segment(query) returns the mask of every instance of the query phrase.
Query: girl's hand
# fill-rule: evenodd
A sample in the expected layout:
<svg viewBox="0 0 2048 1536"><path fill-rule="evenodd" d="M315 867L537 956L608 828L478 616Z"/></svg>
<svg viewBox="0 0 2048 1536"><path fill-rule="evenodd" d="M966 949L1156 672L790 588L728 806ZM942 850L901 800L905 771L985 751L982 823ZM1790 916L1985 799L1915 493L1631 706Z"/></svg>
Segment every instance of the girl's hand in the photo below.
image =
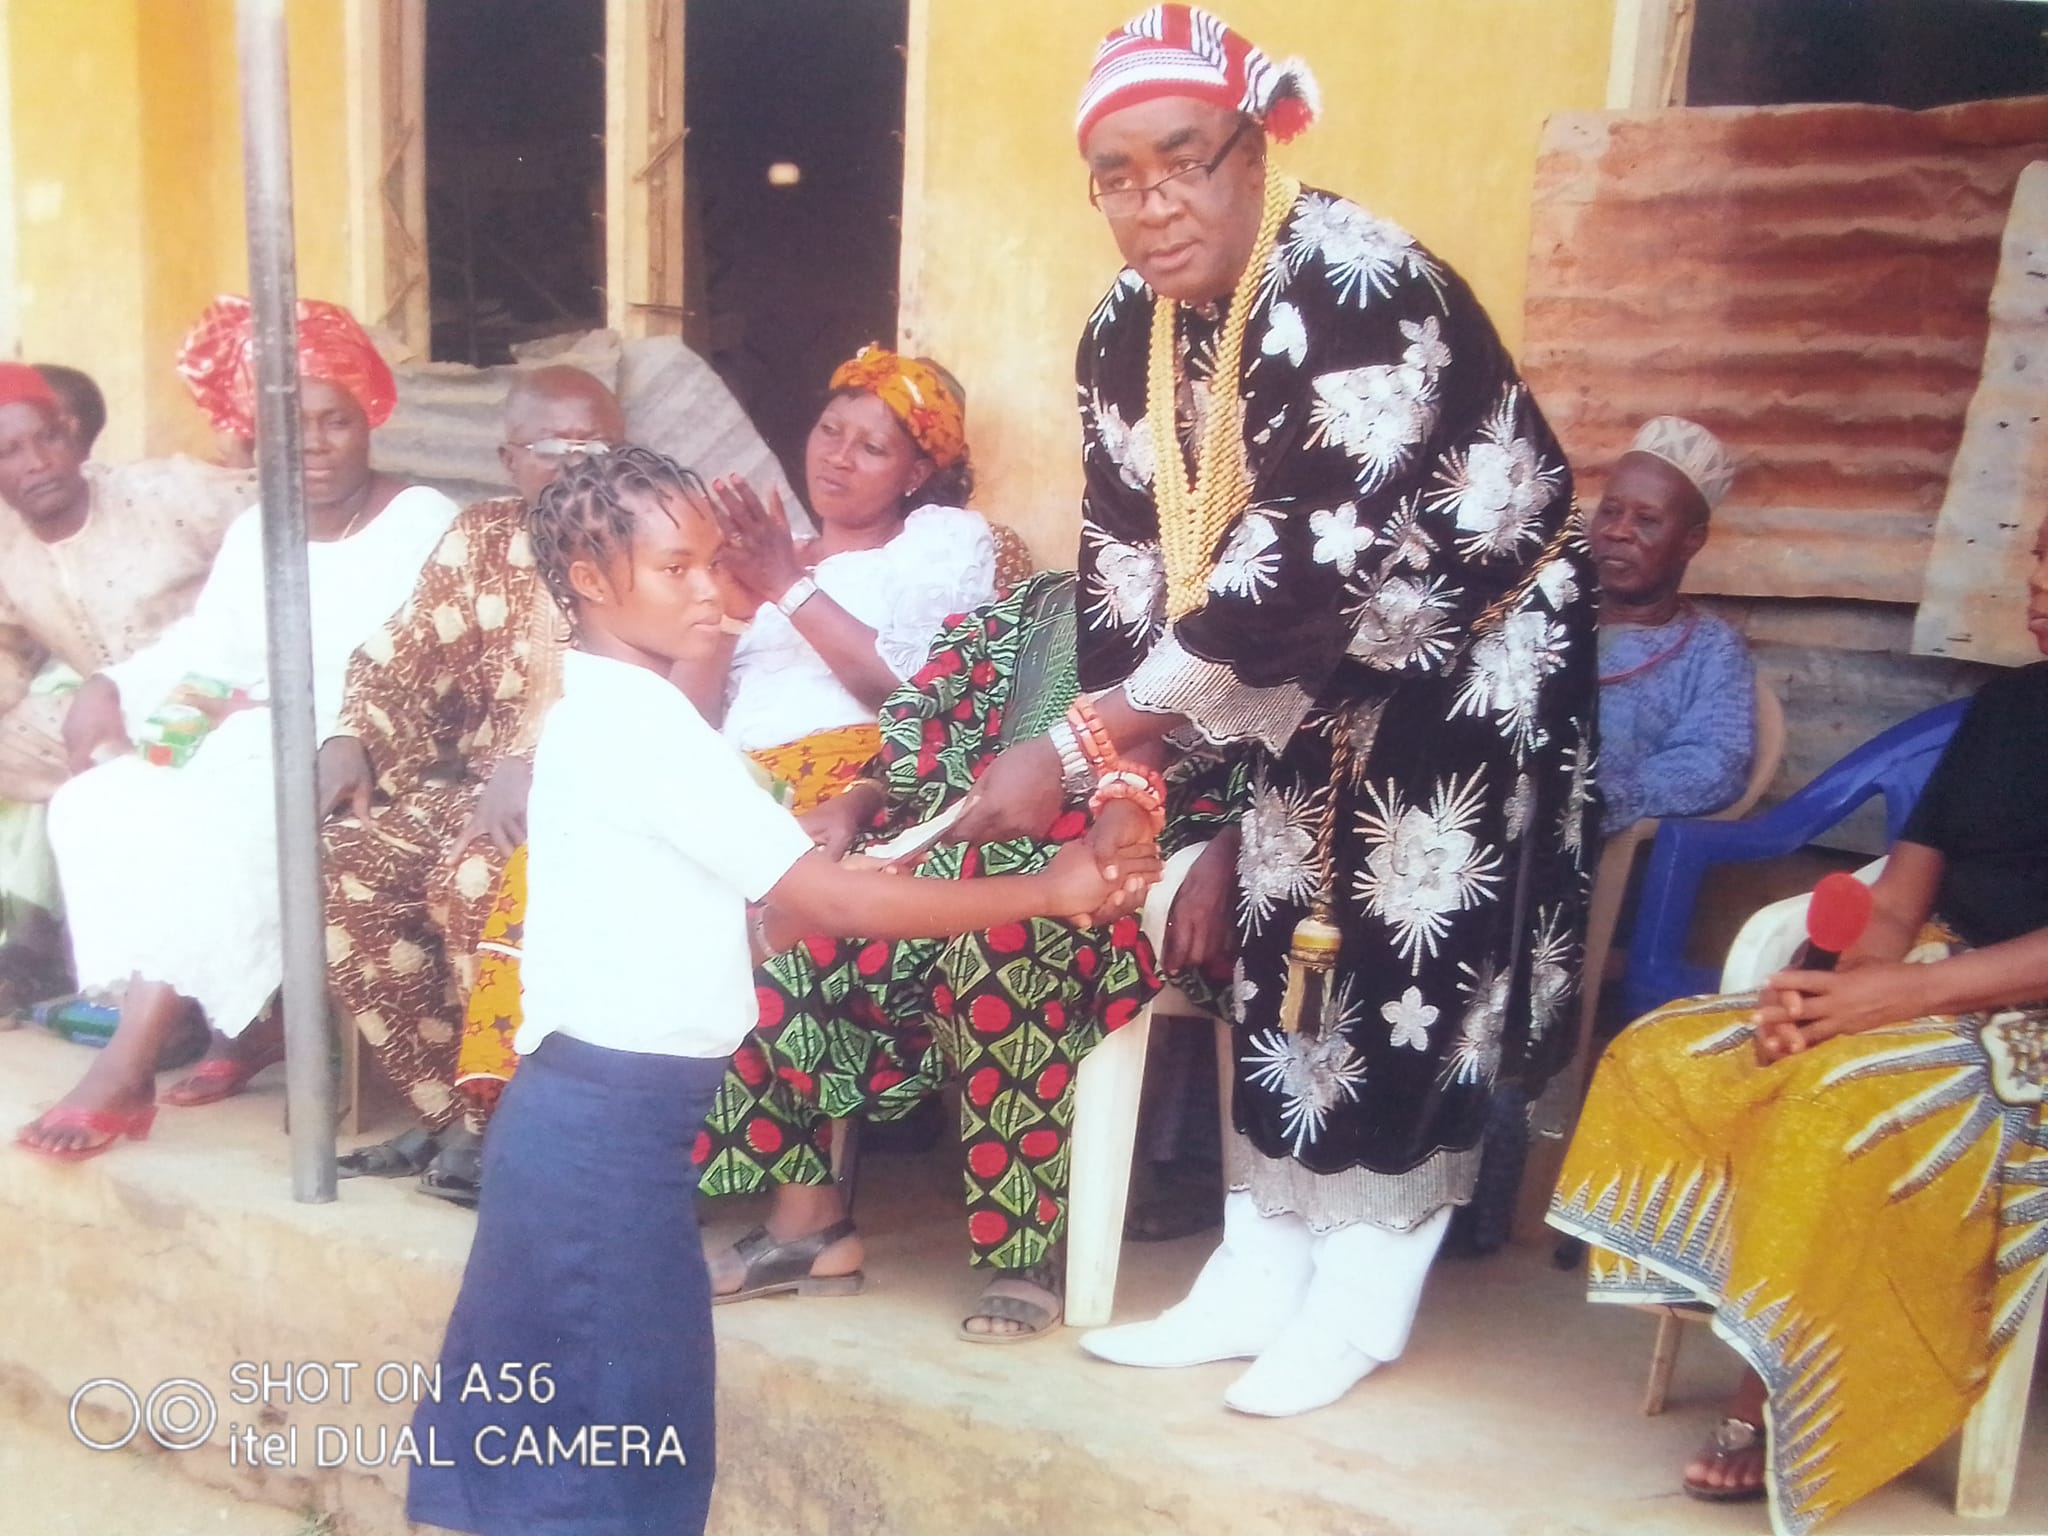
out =
<svg viewBox="0 0 2048 1536"><path fill-rule="evenodd" d="M1761 990L1760 1005L1754 1017L1757 1057L1766 1064L1798 1053L1831 1038L1909 1021L1939 1010L1931 984L1938 981L1938 966L1872 961L1849 971L1783 970L1770 978Z"/></svg>
<svg viewBox="0 0 2048 1536"><path fill-rule="evenodd" d="M872 821L876 803L873 796L859 788L853 788L819 804L796 818L817 847L835 861L845 857L854 839Z"/></svg>
<svg viewBox="0 0 2048 1536"><path fill-rule="evenodd" d="M965 809L945 834L945 841L973 845L1024 837L1044 837L1066 805L1059 755L1048 738L1038 736L1007 748L989 765L963 802Z"/></svg>
<svg viewBox="0 0 2048 1536"><path fill-rule="evenodd" d="M771 492L767 507L742 476L714 481L711 487L718 519L727 541L719 562L725 576L759 601L777 601L804 574L777 490Z"/></svg>
<svg viewBox="0 0 2048 1536"><path fill-rule="evenodd" d="M1043 873L1050 893L1044 905L1052 915L1065 915L1067 921L1082 927L1095 926L1097 913L1142 892L1158 878L1160 862L1155 851L1149 854L1132 848L1109 864L1100 863L1085 840L1063 845Z"/></svg>

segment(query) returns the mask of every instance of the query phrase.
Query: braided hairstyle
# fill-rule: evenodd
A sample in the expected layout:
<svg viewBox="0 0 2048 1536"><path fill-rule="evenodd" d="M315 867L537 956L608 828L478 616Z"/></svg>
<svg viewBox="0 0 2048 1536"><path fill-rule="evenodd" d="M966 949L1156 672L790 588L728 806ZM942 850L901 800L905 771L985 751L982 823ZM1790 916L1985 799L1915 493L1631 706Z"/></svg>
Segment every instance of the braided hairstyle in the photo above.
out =
<svg viewBox="0 0 2048 1536"><path fill-rule="evenodd" d="M579 601L569 579L570 566L584 559L605 568L630 554L636 512L626 502L627 496L659 502L664 493L689 493L709 500L705 485L698 474L657 451L629 445L604 453L567 461L526 516L537 569L556 602L573 621Z"/></svg>

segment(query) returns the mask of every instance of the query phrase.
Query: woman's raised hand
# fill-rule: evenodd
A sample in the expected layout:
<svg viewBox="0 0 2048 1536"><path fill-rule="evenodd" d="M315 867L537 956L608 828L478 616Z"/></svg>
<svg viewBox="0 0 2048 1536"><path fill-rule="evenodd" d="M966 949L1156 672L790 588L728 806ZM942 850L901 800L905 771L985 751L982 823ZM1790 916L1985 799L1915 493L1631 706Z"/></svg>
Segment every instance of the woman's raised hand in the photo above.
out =
<svg viewBox="0 0 2048 1536"><path fill-rule="evenodd" d="M1060 757L1049 739L1040 736L1007 748L988 766L964 801L961 815L946 832L944 841L972 845L1025 837L1043 837L1058 818L1065 802Z"/></svg>
<svg viewBox="0 0 2048 1536"><path fill-rule="evenodd" d="M727 540L719 561L725 573L760 601L776 601L804 574L778 491L771 490L767 506L742 476L713 481L711 487L715 515Z"/></svg>

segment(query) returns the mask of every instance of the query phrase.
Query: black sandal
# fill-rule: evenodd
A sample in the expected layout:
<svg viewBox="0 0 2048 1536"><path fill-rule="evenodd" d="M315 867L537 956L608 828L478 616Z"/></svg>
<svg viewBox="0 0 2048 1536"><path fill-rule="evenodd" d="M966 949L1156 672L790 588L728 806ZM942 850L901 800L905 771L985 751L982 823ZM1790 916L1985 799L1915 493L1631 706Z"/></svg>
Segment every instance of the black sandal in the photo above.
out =
<svg viewBox="0 0 2048 1536"><path fill-rule="evenodd" d="M422 1127L415 1127L392 1138L342 1154L336 1158L337 1175L343 1177L401 1178L418 1175L430 1165L437 1153L440 1139L438 1133Z"/></svg>
<svg viewBox="0 0 2048 1536"><path fill-rule="evenodd" d="M965 1341L981 1344L1011 1345L1044 1337L1061 1327L1063 1320L1063 1266L1058 1260L1049 1259L1020 1270L1002 1270L985 1286L973 1310L962 1322L958 1334ZM1003 1321L1024 1325L1019 1332L974 1331L968 1325L978 1320ZM1043 1297L1049 1293L1053 1304L1048 1308Z"/></svg>
<svg viewBox="0 0 2048 1536"><path fill-rule="evenodd" d="M1754 1455L1759 1474L1757 1483L1747 1486L1708 1485L1688 1478L1682 1479L1681 1488L1688 1496L1706 1502L1750 1502L1765 1499L1769 1469L1764 1430L1758 1425L1732 1415L1724 1418L1717 1424L1697 1456L1718 1472L1740 1459Z"/></svg>
<svg viewBox="0 0 2048 1536"><path fill-rule="evenodd" d="M465 1132L452 1131L444 1135L438 1151L420 1174L416 1187L420 1193L469 1209L475 1209L480 1199L482 1138Z"/></svg>
<svg viewBox="0 0 2048 1536"><path fill-rule="evenodd" d="M789 1293L808 1298L858 1295L865 1286L864 1269L826 1277L809 1273L820 1253L857 1232L852 1218L844 1218L819 1231L779 1242L763 1227L757 1227L735 1242L732 1249L744 1265L740 1287L733 1291L712 1296L714 1306L770 1295Z"/></svg>

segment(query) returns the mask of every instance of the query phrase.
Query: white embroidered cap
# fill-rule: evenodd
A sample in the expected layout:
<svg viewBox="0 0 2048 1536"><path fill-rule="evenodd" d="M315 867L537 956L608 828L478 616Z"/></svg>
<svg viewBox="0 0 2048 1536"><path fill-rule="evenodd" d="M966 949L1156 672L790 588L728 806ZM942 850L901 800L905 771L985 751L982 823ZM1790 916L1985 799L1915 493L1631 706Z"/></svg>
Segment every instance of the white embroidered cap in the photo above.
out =
<svg viewBox="0 0 2048 1536"><path fill-rule="evenodd" d="M1700 493L1710 512L1724 500L1735 480L1736 466L1733 456L1715 435L1695 422L1674 416L1660 416L1643 423L1628 451L1648 454L1664 461L1687 477Z"/></svg>

